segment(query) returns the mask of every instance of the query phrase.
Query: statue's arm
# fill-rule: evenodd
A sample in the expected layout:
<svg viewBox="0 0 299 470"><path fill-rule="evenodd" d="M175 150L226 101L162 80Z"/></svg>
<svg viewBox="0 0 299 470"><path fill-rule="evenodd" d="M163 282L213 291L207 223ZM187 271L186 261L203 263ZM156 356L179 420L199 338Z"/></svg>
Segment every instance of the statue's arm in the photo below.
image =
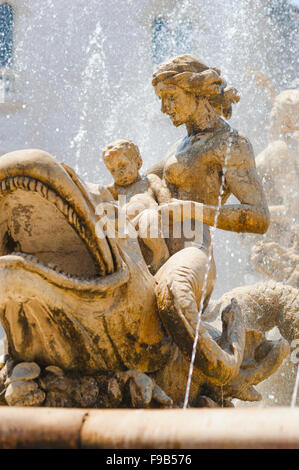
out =
<svg viewBox="0 0 299 470"><path fill-rule="evenodd" d="M171 192L170 191L166 184L165 180L162 180L161 178L154 174L148 174L147 177L155 198L158 204L163 204L171 202L172 198Z"/></svg>
<svg viewBox="0 0 299 470"><path fill-rule="evenodd" d="M249 155L240 156L241 162L236 164L233 157L231 165L230 163L225 174L226 183L231 193L241 202L238 204L228 204L220 208L217 224L217 228L237 232L259 233L262 234L266 232L269 226L270 220L270 215L265 195L262 186L261 181L257 173L254 162L254 157ZM206 223L213 226L213 221L217 211L214 207L209 210L207 206L204 210Z"/></svg>
<svg viewBox="0 0 299 470"><path fill-rule="evenodd" d="M266 199L260 178L257 173L253 150L249 141L243 136L239 134L238 139L234 141L230 151L229 157L225 168L222 160L222 165L225 176L225 182L230 192L238 199L239 203L223 205L219 210L216 206L203 205L203 222L214 227L215 221L217 217L217 228L234 232L257 233L262 234L266 232L269 226L270 220L270 215Z"/></svg>

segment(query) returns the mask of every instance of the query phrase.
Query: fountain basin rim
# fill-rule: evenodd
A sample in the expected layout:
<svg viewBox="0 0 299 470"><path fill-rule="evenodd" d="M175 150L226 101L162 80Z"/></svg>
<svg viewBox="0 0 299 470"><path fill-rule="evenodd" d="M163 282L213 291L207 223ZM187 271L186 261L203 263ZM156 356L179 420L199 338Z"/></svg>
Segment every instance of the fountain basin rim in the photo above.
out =
<svg viewBox="0 0 299 470"><path fill-rule="evenodd" d="M205 408L184 410L180 409L163 410L125 409L77 409L12 407L0 406L0 448L92 448L115 449L278 449L299 448L299 408L264 408L210 409Z"/></svg>

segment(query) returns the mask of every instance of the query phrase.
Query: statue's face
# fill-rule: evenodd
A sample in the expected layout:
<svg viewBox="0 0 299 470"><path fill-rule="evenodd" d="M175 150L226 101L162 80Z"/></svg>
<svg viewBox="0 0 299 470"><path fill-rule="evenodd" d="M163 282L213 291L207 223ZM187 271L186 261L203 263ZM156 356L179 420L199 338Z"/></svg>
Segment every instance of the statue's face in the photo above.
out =
<svg viewBox="0 0 299 470"><path fill-rule="evenodd" d="M161 100L161 112L168 114L171 120L176 127L186 123L192 119L192 117L196 111L197 105L194 95L190 93L186 92L181 88L174 86L167 85L163 85L163 83L158 83L156 89L156 93Z"/></svg>
<svg viewBox="0 0 299 470"><path fill-rule="evenodd" d="M126 186L131 184L137 179L138 175L138 166L135 160L132 155L132 150L126 149L128 150L122 150L114 154L112 159L109 159L109 164L107 161L107 167L113 177L114 181L120 186Z"/></svg>

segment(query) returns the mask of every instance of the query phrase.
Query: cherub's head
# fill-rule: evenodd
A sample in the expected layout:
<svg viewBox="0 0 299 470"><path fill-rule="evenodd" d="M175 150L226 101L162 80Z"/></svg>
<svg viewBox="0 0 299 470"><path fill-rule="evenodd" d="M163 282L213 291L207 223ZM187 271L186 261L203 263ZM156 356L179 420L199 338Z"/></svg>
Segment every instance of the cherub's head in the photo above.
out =
<svg viewBox="0 0 299 470"><path fill-rule="evenodd" d="M131 140L125 139L120 139L109 144L103 148L102 152L104 163L111 174L116 184L120 186L126 186L131 184L139 178L139 170L142 165L142 159L138 147Z"/></svg>
<svg viewBox="0 0 299 470"><path fill-rule="evenodd" d="M298 141L299 131L299 90L293 89L285 90L276 96L270 116L269 139L272 141L283 138L286 141L294 139L294 142Z"/></svg>

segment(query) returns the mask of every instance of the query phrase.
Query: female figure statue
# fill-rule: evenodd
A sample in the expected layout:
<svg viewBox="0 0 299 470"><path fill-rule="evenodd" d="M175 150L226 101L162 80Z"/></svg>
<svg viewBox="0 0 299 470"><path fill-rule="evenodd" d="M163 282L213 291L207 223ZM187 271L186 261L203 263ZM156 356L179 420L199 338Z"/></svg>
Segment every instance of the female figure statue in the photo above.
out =
<svg viewBox="0 0 299 470"><path fill-rule="evenodd" d="M269 212L260 180L257 174L252 146L246 137L237 131L232 129L222 117L231 118L232 103L239 101L239 97L235 89L226 85L217 69L208 67L199 61L195 56L186 54L174 58L160 65L153 75L153 84L157 94L161 101L161 110L169 116L175 126L186 125L187 136L172 147L163 163L149 171L163 176L175 198L202 203L204 225L214 225L218 209L219 195L221 200L217 222L217 228L237 232L265 233L269 225ZM224 205L231 193L239 200L239 204ZM224 180L222 195L220 190Z"/></svg>
<svg viewBox="0 0 299 470"><path fill-rule="evenodd" d="M168 115L176 127L185 124L188 134L170 149L164 161L150 169L148 173L154 173L163 178L175 201L169 205L184 207L185 201L193 201L193 211L190 218L196 219L195 208L200 206L199 216L204 228L201 243L186 247L179 246L180 241L168 240L171 257L160 269L156 275L158 308L163 324L185 355L190 357L194 336L194 332L199 310L204 310L212 293L216 277L216 273L210 241L208 226L215 226L220 229L238 232L265 233L269 225L269 213L261 182L257 174L252 146L246 137L232 128L222 117L230 118L232 111L232 103L240 101L236 89L227 86L217 69L208 67L202 63L193 55L186 54L174 58L160 65L153 75L153 83L156 93L161 100L161 110ZM245 341L244 332L236 315L237 305L228 309L222 319L227 342L219 347L209 334L204 322L201 323L195 365L201 368L207 376L220 376L230 378L237 375L243 356ZM224 205L231 193L238 199L239 203ZM185 217L183 212L181 222Z"/></svg>

